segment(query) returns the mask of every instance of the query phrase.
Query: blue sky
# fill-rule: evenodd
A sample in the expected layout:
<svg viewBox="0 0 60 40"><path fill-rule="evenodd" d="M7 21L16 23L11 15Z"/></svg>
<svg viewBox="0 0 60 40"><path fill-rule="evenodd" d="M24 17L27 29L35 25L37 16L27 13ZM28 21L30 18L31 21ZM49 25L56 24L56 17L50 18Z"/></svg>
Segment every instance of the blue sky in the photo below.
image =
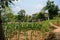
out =
<svg viewBox="0 0 60 40"><path fill-rule="evenodd" d="M13 9L14 14L16 14L22 9L24 9L26 12L26 14L31 15L35 13L40 11L46 4L47 0L20 0L12 2L15 4L13 5L11 5L12 11ZM54 0L55 4L59 6L60 9L60 0Z"/></svg>

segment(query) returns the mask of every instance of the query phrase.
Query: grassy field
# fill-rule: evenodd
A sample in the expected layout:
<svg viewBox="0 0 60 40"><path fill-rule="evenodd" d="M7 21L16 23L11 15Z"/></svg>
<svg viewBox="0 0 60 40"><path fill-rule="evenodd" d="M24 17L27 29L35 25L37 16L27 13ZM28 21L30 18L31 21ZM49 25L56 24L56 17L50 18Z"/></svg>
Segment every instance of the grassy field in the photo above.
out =
<svg viewBox="0 0 60 40"><path fill-rule="evenodd" d="M10 39L10 40L16 40L16 39L19 40L19 38L22 40L24 39L24 40L28 40L29 39L29 40L32 40L32 39L34 40L37 39L40 40L39 38L41 37L42 39L41 40L43 40L43 39L47 34L44 33L47 33L55 28L53 27L49 24L50 21L52 23L56 25L60 26L59 24L60 24L60 20L54 19L53 20L46 20L46 21L42 21L42 22L7 22L7 23L3 23L4 33L5 33L6 39ZM37 36L37 35L40 35L40 36ZM17 36L17 35L19 35ZM23 37L21 38L21 37ZM20 36L19 36L20 35ZM15 37L16 37L16 38ZM32 38L31 38L32 37ZM15 39L14 38L15 38Z"/></svg>

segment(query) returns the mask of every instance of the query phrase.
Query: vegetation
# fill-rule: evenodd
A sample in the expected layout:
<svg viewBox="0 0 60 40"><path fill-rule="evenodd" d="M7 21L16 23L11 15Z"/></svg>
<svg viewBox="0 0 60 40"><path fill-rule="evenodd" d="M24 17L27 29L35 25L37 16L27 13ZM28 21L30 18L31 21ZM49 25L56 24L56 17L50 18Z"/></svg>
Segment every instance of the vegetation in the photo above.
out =
<svg viewBox="0 0 60 40"><path fill-rule="evenodd" d="M4 36L3 34L3 30L6 38L6 40L8 40L9 37L11 38L13 35L17 34L18 36L17 38L18 38L18 40L19 40L19 36L21 32L24 32L24 35L27 36L27 33L26 33L27 31L31 30L32 32L31 32L31 40L32 40L32 34L33 34L33 32L36 32L37 31L41 32L44 37L45 35L43 35L44 33L49 32L55 28L50 25L49 22L51 22L56 25L55 25L60 26L60 19L59 19L60 18L60 13L58 13L59 9L58 6L54 4L54 1L50 1L48 0L48 2L46 3L46 6L42 10L43 10L45 11L48 10L48 13L45 13L45 12L38 12L38 13L32 15L31 17L30 15L25 15L26 12L24 9L23 10L21 10L18 12L18 15L14 15L13 12L8 12L8 11L11 11L10 8L9 9L7 8L9 6L9 3L12 3L12 1L11 0L8 0L9 1L1 0L0 5L1 5L1 8L0 9L2 8L2 10L0 10L0 24L1 26L0 26L0 31L2 32L0 34L2 33L2 35L1 36ZM3 12L4 14L1 15L2 12ZM4 40L4 37L1 39ZM26 36L26 40L28 40ZM7 11L7 9L9 10ZM49 20L47 20L49 18ZM3 28L2 28L3 25ZM1 11L3 11L1 12Z"/></svg>
<svg viewBox="0 0 60 40"><path fill-rule="evenodd" d="M8 14L4 14L2 17L2 21L5 22L13 22L15 18L14 14L12 13L6 13Z"/></svg>
<svg viewBox="0 0 60 40"><path fill-rule="evenodd" d="M25 19L25 10L22 10L18 12L18 16L17 17L19 21L23 22Z"/></svg>
<svg viewBox="0 0 60 40"><path fill-rule="evenodd" d="M40 12L37 16L37 19L44 20L45 20L45 15L44 14Z"/></svg>
<svg viewBox="0 0 60 40"><path fill-rule="evenodd" d="M50 24L47 25L48 22L46 21L41 22L43 23L37 22L19 22L21 23L17 22L13 23L14 22L8 23L10 22L6 23L3 23L3 26L5 33L6 36L11 36L11 34L15 35L12 33L16 30L19 31L23 31L27 30L25 31L32 30L38 30L42 32L42 33L47 32L51 30L50 27L52 27L48 25ZM46 24L46 22L47 22L47 23ZM48 26L49 26L49 27L48 28ZM7 33L7 34L6 35L6 33Z"/></svg>
<svg viewBox="0 0 60 40"><path fill-rule="evenodd" d="M12 3L12 0L0 0L0 38L1 40L5 40L4 33L2 25L1 14L3 10L1 9L4 9L9 6L10 3Z"/></svg>
<svg viewBox="0 0 60 40"><path fill-rule="evenodd" d="M58 15L58 13L59 9L57 5L54 4L54 1L52 1L48 0L47 4L46 5L42 10L46 11L47 10L48 10L49 18L52 19L54 18L52 17L56 17L54 16Z"/></svg>
<svg viewBox="0 0 60 40"><path fill-rule="evenodd" d="M4 33L5 33L5 37L7 37L8 40L8 37L12 37L14 35L15 35L14 32L19 31L19 32L27 32L28 30L34 30L32 31L33 34L33 31L37 30L40 31L43 34L43 38L46 32L48 32L54 29L54 27L52 27L49 23L49 22L52 22L53 23L55 22L55 23L58 23L59 24L60 23L60 19L58 20L57 19L53 19L53 20L46 20L46 21L42 21L42 22L7 22L7 23L3 23ZM16 34L20 35L19 33ZM26 33L23 33L26 34ZM56 24L56 25L58 25ZM12 35L12 36L11 35ZM18 38L19 38L19 37Z"/></svg>

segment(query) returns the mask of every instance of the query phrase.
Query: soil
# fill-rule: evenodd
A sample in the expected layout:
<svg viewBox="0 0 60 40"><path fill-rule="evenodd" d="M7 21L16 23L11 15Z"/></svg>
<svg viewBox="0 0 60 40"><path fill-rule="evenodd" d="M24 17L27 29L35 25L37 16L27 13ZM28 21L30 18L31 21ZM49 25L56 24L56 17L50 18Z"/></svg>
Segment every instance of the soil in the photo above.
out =
<svg viewBox="0 0 60 40"><path fill-rule="evenodd" d="M25 32L20 32L19 35L19 40L43 40L42 35L42 33L40 31L36 30L29 30ZM16 37L18 37L16 33L12 38L9 39L12 40L18 40L18 38Z"/></svg>
<svg viewBox="0 0 60 40"><path fill-rule="evenodd" d="M52 23L50 23L50 25L56 28L57 29L55 29L49 33L49 37L48 35L47 38L44 40L60 40L60 26L58 26Z"/></svg>
<svg viewBox="0 0 60 40"><path fill-rule="evenodd" d="M59 25L53 24L55 23L51 23L49 24L57 29L54 29L54 30L50 32L46 32L45 35L47 36L43 37L41 32L37 30L29 30L25 32L21 31L21 32L16 31L16 34L14 31L14 36L11 38L7 38L10 40L60 40L60 25L59 27L60 23ZM18 32L19 34L20 35L17 34Z"/></svg>

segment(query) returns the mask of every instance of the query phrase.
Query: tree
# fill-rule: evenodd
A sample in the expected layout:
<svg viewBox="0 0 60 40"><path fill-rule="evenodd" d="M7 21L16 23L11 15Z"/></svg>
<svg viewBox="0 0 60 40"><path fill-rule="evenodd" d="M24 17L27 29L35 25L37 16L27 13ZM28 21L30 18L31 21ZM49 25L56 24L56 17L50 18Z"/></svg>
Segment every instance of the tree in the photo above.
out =
<svg viewBox="0 0 60 40"><path fill-rule="evenodd" d="M26 14L25 10L21 10L18 12L18 16L17 17L19 21L24 21L25 17L25 12Z"/></svg>
<svg viewBox="0 0 60 40"><path fill-rule="evenodd" d="M4 31L3 30L1 17L2 8L5 9L5 7L8 7L10 2L11 4L12 2L12 0L0 0L0 40L5 40Z"/></svg>
<svg viewBox="0 0 60 40"><path fill-rule="evenodd" d="M57 5L54 4L54 1L50 2L49 0L47 3L47 6L49 14L49 18L52 19L54 18L52 17L56 17L54 16L58 15L58 10L59 10Z"/></svg>
<svg viewBox="0 0 60 40"><path fill-rule="evenodd" d="M14 21L14 15L11 9L9 8L11 7L5 7L7 8L3 9L2 13L1 17L2 15L2 22L7 22L10 21L8 22Z"/></svg>
<svg viewBox="0 0 60 40"><path fill-rule="evenodd" d="M2 16L2 21L5 22L13 22L15 19L15 17L13 13L7 13Z"/></svg>
<svg viewBox="0 0 60 40"><path fill-rule="evenodd" d="M42 9L46 11L47 9L48 11L49 15L48 13L50 19L54 19L52 18L55 17L57 14L58 16L58 13L59 9L57 5L54 4L54 1L52 1L48 0L47 5Z"/></svg>
<svg viewBox="0 0 60 40"><path fill-rule="evenodd" d="M45 20L45 15L43 13L39 12L38 16L37 14L37 19L44 20Z"/></svg>

